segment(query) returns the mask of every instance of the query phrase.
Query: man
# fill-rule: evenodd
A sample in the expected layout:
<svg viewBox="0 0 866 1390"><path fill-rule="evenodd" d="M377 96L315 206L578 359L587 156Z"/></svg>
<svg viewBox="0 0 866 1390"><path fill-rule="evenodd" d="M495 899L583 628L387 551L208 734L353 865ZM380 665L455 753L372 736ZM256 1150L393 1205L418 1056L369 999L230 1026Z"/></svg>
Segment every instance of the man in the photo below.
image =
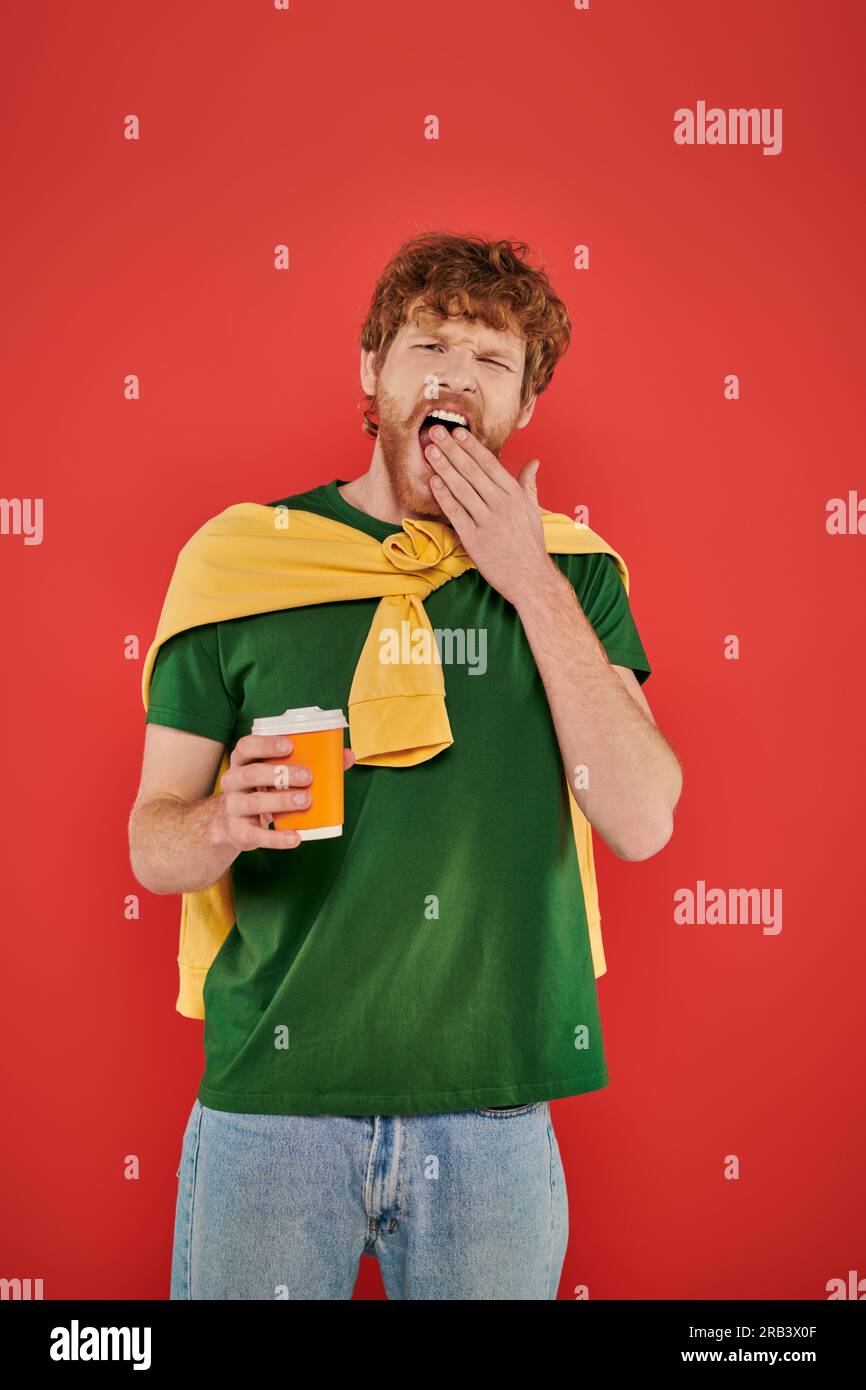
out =
<svg viewBox="0 0 866 1390"><path fill-rule="evenodd" d="M410 517L451 527L472 564L431 591L424 606L435 633L465 635L443 663L452 745L411 767L361 765L347 748L343 836L307 842L271 827L273 815L317 794L293 766L289 790L281 790L271 758L292 748L251 732L253 718L295 707L343 708L378 600L312 603L191 627L161 644L153 670L141 786L130 820L131 859L138 881L157 893L193 893L230 871L236 921L206 976L205 1070L185 1131L179 1173L171 1297L350 1299L362 1252L378 1257L389 1299L555 1299L569 1231L564 1177L548 1100L599 1089L608 1082L583 894L569 815L569 786L593 829L625 860L642 860L660 851L671 835L682 772L640 689L651 671L611 554L548 554L531 461L515 479L498 460L504 442L528 423L571 334L565 306L518 245L430 232L405 243L381 275L361 335L361 383L371 406L363 425L376 442L367 472L270 503L336 520L382 543ZM232 760L214 796L215 772L226 749Z"/></svg>

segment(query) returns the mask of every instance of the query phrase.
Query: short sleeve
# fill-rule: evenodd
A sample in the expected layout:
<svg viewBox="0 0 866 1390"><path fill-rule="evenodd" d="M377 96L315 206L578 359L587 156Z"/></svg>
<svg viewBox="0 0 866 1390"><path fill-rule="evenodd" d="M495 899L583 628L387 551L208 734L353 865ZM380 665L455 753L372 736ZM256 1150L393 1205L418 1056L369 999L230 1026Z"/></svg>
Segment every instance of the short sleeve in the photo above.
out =
<svg viewBox="0 0 866 1390"><path fill-rule="evenodd" d="M168 639L159 647L152 672L146 723L156 723L198 734L228 744L235 730L237 710L224 684L219 653L218 624L212 623L189 628Z"/></svg>
<svg viewBox="0 0 866 1390"><path fill-rule="evenodd" d="M612 664L632 669L639 683L644 684L652 671L632 613L628 596L615 561L610 554L602 553L588 556L555 556L575 588L582 608ZM578 570L571 561L586 561L586 568Z"/></svg>

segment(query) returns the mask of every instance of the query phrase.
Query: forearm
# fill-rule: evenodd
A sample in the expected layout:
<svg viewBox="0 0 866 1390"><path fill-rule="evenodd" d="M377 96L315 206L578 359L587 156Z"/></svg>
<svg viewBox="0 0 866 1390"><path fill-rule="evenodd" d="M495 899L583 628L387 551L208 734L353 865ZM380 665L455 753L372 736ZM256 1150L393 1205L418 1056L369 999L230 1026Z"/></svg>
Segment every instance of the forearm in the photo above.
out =
<svg viewBox="0 0 866 1390"><path fill-rule="evenodd" d="M637 705L613 669L568 580L551 561L550 572L515 604L543 681L569 785L582 812L614 852L627 859L643 859L658 851L671 835L674 807L681 791L682 775L676 756L658 729ZM582 779L575 772L585 767Z"/></svg>
<svg viewBox="0 0 866 1390"><path fill-rule="evenodd" d="M188 893L209 887L220 879L240 851L227 842L222 831L221 793L192 802L172 797L160 797L132 810L129 825L130 861L134 875L141 885L156 894Z"/></svg>

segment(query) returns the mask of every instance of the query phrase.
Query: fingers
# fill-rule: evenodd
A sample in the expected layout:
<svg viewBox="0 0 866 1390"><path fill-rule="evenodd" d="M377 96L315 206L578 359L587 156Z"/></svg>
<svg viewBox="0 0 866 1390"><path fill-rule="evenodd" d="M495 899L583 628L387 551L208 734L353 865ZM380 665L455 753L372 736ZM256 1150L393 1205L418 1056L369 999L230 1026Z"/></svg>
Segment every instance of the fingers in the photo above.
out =
<svg viewBox="0 0 866 1390"><path fill-rule="evenodd" d="M236 820L232 825L232 844L243 851L259 848L277 849L297 847L301 842L301 837L294 831L284 831L263 829L251 820Z"/></svg>
<svg viewBox="0 0 866 1390"><path fill-rule="evenodd" d="M225 791L227 813L231 816L257 817L262 813L269 814L272 820L275 813L307 810L313 801L310 791L284 791L252 790L254 791Z"/></svg>
<svg viewBox="0 0 866 1390"><path fill-rule="evenodd" d="M294 745L289 736L251 735L240 738L233 750L225 777L232 775L235 787L260 785L264 780L269 784L276 780L274 775L261 776L265 768L275 769L281 765L269 763L262 765L260 760L282 755L291 756ZM288 764L290 785L303 785L310 780L308 767ZM343 769L347 770L357 761L354 753L349 747L343 747ZM234 772L254 767L256 772L237 779L233 777ZM300 773L300 783L296 780Z"/></svg>
<svg viewBox="0 0 866 1390"><path fill-rule="evenodd" d="M232 767L285 753L290 755L293 750L293 741L287 735L270 735L250 734L240 738L233 749L230 760Z"/></svg>
<svg viewBox="0 0 866 1390"><path fill-rule="evenodd" d="M461 428L451 433L440 426L430 432L445 459L431 460L442 474L451 490L474 518L473 499L468 492L465 497L461 491L469 483L474 493L490 506L495 506L498 494L512 483L512 477L495 456L471 433ZM444 431L441 436L437 435L437 428Z"/></svg>
<svg viewBox="0 0 866 1390"><path fill-rule="evenodd" d="M286 763L263 763L251 762L229 767L222 779L221 785L224 791L242 791L274 786L282 789L295 787L300 788L311 785L312 777L310 769L305 766Z"/></svg>
<svg viewBox="0 0 866 1390"><path fill-rule="evenodd" d="M285 762L262 762L264 758L291 756L294 742L286 736L247 735L239 740L232 753L229 767L222 777L220 785L231 842L241 849L297 847L302 841L297 831L272 828L277 813L307 810L312 803L312 773L307 766ZM343 747L343 770L350 768L356 761L354 751Z"/></svg>

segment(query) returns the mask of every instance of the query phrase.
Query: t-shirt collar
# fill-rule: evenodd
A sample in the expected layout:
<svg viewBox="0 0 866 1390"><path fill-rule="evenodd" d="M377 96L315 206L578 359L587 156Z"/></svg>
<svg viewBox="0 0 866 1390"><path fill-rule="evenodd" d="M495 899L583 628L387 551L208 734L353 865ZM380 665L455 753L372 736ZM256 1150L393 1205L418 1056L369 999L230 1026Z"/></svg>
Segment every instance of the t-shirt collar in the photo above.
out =
<svg viewBox="0 0 866 1390"><path fill-rule="evenodd" d="M338 487L346 485L348 480L337 479L323 486L323 496L329 507L338 515L339 519L370 535L379 540L383 540L401 530L400 523L383 520L372 516L349 504L338 491Z"/></svg>

